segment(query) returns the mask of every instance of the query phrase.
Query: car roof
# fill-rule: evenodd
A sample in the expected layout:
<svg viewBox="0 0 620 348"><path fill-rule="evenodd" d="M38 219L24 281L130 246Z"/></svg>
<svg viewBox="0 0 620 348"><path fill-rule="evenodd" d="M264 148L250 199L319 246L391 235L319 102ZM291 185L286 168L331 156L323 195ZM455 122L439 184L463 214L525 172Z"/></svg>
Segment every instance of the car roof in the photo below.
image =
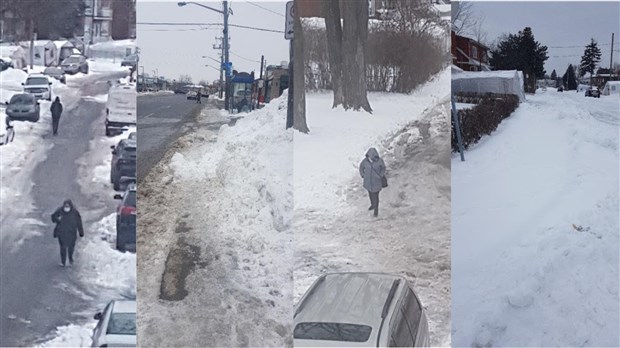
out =
<svg viewBox="0 0 620 348"><path fill-rule="evenodd" d="M374 342L382 321L381 315L394 281L399 280L401 284L394 295L394 299L399 299L407 282L403 277L388 274L376 273L332 273L320 277L304 296L298 305L295 315L295 322L327 322L361 324L371 326L373 330L368 342ZM394 306L394 300L390 306Z"/></svg>
<svg viewBox="0 0 620 348"><path fill-rule="evenodd" d="M33 73L29 74L27 78L36 77L40 77L47 78L47 76L41 73Z"/></svg>
<svg viewBox="0 0 620 348"><path fill-rule="evenodd" d="M122 143L128 146L135 147L137 146L137 142L136 139L131 139L127 138L119 141L119 143Z"/></svg>
<svg viewBox="0 0 620 348"><path fill-rule="evenodd" d="M114 302L112 312L115 313L136 313L136 301L134 300L115 300Z"/></svg>

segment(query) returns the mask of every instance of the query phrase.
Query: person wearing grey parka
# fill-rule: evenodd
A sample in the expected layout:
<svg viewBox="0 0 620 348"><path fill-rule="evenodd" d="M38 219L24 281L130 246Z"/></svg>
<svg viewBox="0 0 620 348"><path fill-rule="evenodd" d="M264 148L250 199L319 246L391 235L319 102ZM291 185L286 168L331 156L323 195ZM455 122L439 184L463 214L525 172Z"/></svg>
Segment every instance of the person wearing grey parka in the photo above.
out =
<svg viewBox="0 0 620 348"><path fill-rule="evenodd" d="M363 179L363 187L369 192L369 196L371 203L369 210L374 210L374 216L378 217L379 201L379 193L382 188L382 179L385 175L386 167L384 162L380 157L377 150L374 148L370 148L367 152L365 157L360 164L359 168L360 174Z"/></svg>

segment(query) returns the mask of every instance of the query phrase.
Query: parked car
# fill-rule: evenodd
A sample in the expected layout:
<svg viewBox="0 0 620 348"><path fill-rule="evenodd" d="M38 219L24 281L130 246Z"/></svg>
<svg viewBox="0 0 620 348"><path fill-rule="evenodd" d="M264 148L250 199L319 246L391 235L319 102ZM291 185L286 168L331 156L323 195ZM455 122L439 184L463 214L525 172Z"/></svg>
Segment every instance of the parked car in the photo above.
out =
<svg viewBox="0 0 620 348"><path fill-rule="evenodd" d="M120 183L121 177L136 177L136 139L123 139L115 146L111 146L112 152L110 179L113 184L115 190L121 190Z"/></svg>
<svg viewBox="0 0 620 348"><path fill-rule="evenodd" d="M136 300L113 300L105 307L103 311L95 314L94 319L99 321L93 331L92 339L93 339L91 347L136 347Z"/></svg>
<svg viewBox="0 0 620 348"><path fill-rule="evenodd" d="M106 109L105 134L108 136L122 132L127 127L136 125L136 107L137 93L135 85L129 84L113 85L109 91Z"/></svg>
<svg viewBox="0 0 620 348"><path fill-rule="evenodd" d="M37 122L40 118L40 108L39 103L33 95L24 93L25 94L16 94L12 96L9 102L5 102L6 106L6 112L7 116L10 121L24 121Z"/></svg>
<svg viewBox="0 0 620 348"><path fill-rule="evenodd" d="M55 67L48 67L44 69L43 74L48 76L54 78L64 84L66 83L66 77L64 72L61 68Z"/></svg>
<svg viewBox="0 0 620 348"><path fill-rule="evenodd" d="M591 88L586 89L585 94L586 97L591 97L600 98L601 94L600 90L596 87L594 86L589 87Z"/></svg>
<svg viewBox="0 0 620 348"><path fill-rule="evenodd" d="M113 197L122 201L117 208L116 221L116 249L123 252L127 251L134 252L136 251L136 187L135 183L130 183L123 194L117 194Z"/></svg>
<svg viewBox="0 0 620 348"><path fill-rule="evenodd" d="M126 66L131 68L135 70L137 67L138 57L136 54L132 54L125 57L121 62L121 67L125 67Z"/></svg>
<svg viewBox="0 0 620 348"><path fill-rule="evenodd" d="M137 138L137 132L130 132L128 136L128 139L136 140Z"/></svg>
<svg viewBox="0 0 620 348"><path fill-rule="evenodd" d="M186 98L189 100L196 100L197 98L197 92L195 91L188 91L186 94Z"/></svg>
<svg viewBox="0 0 620 348"><path fill-rule="evenodd" d="M61 67L65 73L70 74L77 74L79 71L87 75L89 71L89 66L85 56L80 55L72 55L62 60Z"/></svg>
<svg viewBox="0 0 620 348"><path fill-rule="evenodd" d="M11 60L6 58L0 58L0 71L3 71L8 69L9 68L13 68L13 64Z"/></svg>
<svg viewBox="0 0 620 348"><path fill-rule="evenodd" d="M333 347L337 346L384 347L429 347L430 341L426 313L408 281L403 277L386 274L372 273L334 273L320 276L307 291L296 306L294 314L294 346L299 347Z"/></svg>
<svg viewBox="0 0 620 348"><path fill-rule="evenodd" d="M174 94L187 94L188 91L185 89L181 88L177 88L173 90Z"/></svg>
<svg viewBox="0 0 620 348"><path fill-rule="evenodd" d="M563 86L559 86L557 89L558 92L563 92L564 91L564 87Z"/></svg>
<svg viewBox="0 0 620 348"><path fill-rule="evenodd" d="M51 101L52 94L51 87L52 83L48 76L41 74L36 74L34 73L29 75L24 83L21 84L24 86L24 93L28 93L32 95L37 99L45 99Z"/></svg>

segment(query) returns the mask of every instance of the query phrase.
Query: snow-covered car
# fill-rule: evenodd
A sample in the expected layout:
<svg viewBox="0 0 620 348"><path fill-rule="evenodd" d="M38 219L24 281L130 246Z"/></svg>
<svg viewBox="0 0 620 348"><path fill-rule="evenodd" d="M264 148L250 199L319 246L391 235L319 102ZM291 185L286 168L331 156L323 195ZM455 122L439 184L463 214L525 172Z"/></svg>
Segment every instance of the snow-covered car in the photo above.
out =
<svg viewBox="0 0 620 348"><path fill-rule="evenodd" d="M430 347L430 341L427 317L424 309L408 281L404 277L377 273L333 273L320 276L307 291L295 307L293 339L295 347L333 347L337 346L380 347Z"/></svg>
<svg viewBox="0 0 620 348"><path fill-rule="evenodd" d="M55 67L48 67L44 69L43 74L51 77L54 78L64 84L66 83L66 77L64 72L61 68Z"/></svg>
<svg viewBox="0 0 620 348"><path fill-rule="evenodd" d="M585 91L585 96L587 97L591 97L600 98L601 94L600 90L597 87L593 86L592 86Z"/></svg>
<svg viewBox="0 0 620 348"><path fill-rule="evenodd" d="M125 66L129 67L133 69L136 69L138 60L138 56L134 54L127 56L121 61L121 67L125 67Z"/></svg>
<svg viewBox="0 0 620 348"><path fill-rule="evenodd" d="M16 94L11 97L10 101L5 102L6 106L6 114L10 121L24 121L37 122L40 117L40 108L39 103L33 95L24 93L25 94Z"/></svg>
<svg viewBox="0 0 620 348"><path fill-rule="evenodd" d="M112 152L112 156L110 178L115 190L120 190L120 181L121 177L136 177L136 140L132 139L123 139L115 146L111 145Z"/></svg>
<svg viewBox="0 0 620 348"><path fill-rule="evenodd" d="M85 56L80 55L72 55L62 60L61 67L65 73L70 74L76 74L79 72L86 74L88 74L89 68L88 63Z"/></svg>
<svg viewBox="0 0 620 348"><path fill-rule="evenodd" d="M11 60L7 58L0 58L0 71L3 71L8 69L9 68L13 68L13 65Z"/></svg>
<svg viewBox="0 0 620 348"><path fill-rule="evenodd" d="M136 301L132 300L113 300L107 305L103 311L95 314L94 319L99 321L93 331L92 342L91 347L136 347L137 342L136 337Z"/></svg>
<svg viewBox="0 0 620 348"><path fill-rule="evenodd" d="M136 251L136 187L135 183L131 183L127 187L125 191L122 195L118 194L113 197L122 201L117 208L116 221L116 249L123 252L127 251L134 252ZM135 180L135 178L127 178L130 180Z"/></svg>
<svg viewBox="0 0 620 348"><path fill-rule="evenodd" d="M130 132L128 136L128 139L131 139L136 140L137 138L137 132Z"/></svg>
<svg viewBox="0 0 620 348"><path fill-rule="evenodd" d="M197 92L193 91L188 91L186 94L186 98L189 100L196 100L197 98Z"/></svg>
<svg viewBox="0 0 620 348"><path fill-rule="evenodd" d="M33 95L37 99L45 99L51 101L52 96L52 92L51 87L52 83L49 77L45 75L41 74L36 74L34 73L29 75L24 83L21 84L24 86L24 92Z"/></svg>
<svg viewBox="0 0 620 348"><path fill-rule="evenodd" d="M110 88L106 108L105 133L108 136L120 132L127 127L136 125L136 108L137 92L135 86L131 84L122 84L120 85L115 85Z"/></svg>

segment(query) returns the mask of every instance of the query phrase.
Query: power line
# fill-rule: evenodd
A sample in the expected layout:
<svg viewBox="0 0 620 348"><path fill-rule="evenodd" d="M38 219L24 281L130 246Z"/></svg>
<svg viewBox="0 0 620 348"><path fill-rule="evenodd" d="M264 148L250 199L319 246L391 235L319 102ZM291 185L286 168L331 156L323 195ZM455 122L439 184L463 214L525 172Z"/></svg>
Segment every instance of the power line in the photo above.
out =
<svg viewBox="0 0 620 348"><path fill-rule="evenodd" d="M262 9L264 10L272 13L282 17L284 17L286 16L282 14L269 9L250 1L244 1L247 2L247 3Z"/></svg>
<svg viewBox="0 0 620 348"><path fill-rule="evenodd" d="M571 46L548 46L548 48L555 48L553 49L562 48L584 48L587 46L585 45L573 45ZM610 43L603 43L597 42L597 46L609 46L612 44ZM614 45L619 45L620 43L614 43Z"/></svg>
<svg viewBox="0 0 620 348"><path fill-rule="evenodd" d="M260 61L253 60L248 58L246 58L235 53L231 51L228 51L232 54L238 57L239 58L244 59L244 60L256 63L260 63Z"/></svg>
<svg viewBox="0 0 620 348"><path fill-rule="evenodd" d="M150 25L183 26L223 26L223 23L192 23L158 22L138 22L137 25ZM264 28L232 24L229 24L230 27L235 27L245 29L255 30L259 31L279 33L284 33L284 31Z"/></svg>

